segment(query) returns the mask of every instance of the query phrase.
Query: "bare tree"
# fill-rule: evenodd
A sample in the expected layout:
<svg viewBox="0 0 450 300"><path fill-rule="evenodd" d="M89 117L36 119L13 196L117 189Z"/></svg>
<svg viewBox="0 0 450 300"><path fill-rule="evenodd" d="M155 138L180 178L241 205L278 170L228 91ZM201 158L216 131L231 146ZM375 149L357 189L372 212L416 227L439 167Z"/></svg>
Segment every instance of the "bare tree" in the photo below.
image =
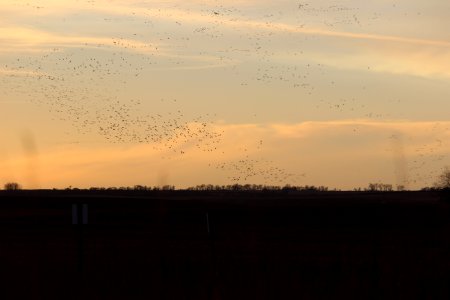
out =
<svg viewBox="0 0 450 300"><path fill-rule="evenodd" d="M365 190L374 192L376 191L381 192L389 192L393 191L393 187L391 184L375 183L369 183L369 185L367 189Z"/></svg>
<svg viewBox="0 0 450 300"><path fill-rule="evenodd" d="M20 184L19 184L15 182L9 182L4 185L4 189L9 191L16 190L20 190L21 188Z"/></svg>
<svg viewBox="0 0 450 300"><path fill-rule="evenodd" d="M436 187L442 189L450 189L450 167L446 167L442 173L439 177L438 180L435 184Z"/></svg>

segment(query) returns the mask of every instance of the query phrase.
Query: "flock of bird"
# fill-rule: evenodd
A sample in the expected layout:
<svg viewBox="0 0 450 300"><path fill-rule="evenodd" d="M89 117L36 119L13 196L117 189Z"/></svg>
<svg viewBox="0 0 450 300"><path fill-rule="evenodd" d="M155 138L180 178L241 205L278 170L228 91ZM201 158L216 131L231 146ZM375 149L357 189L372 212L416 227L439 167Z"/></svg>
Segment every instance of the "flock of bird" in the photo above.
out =
<svg viewBox="0 0 450 300"><path fill-rule="evenodd" d="M132 91L137 80L149 80L147 70L162 67L177 67L195 61L203 56L215 63L222 62L237 76L242 77L241 86L279 84L296 89L302 89L308 96L317 90L311 76L326 76L324 66L318 63L306 62L294 65L283 62L280 53L303 61L302 46L315 36L305 35L300 39L293 38L292 33L274 30L281 18L293 18L297 28L304 28L310 22L332 27L344 24L361 25L358 9L339 4L324 6L316 5L312 2L301 2L294 5L291 12L274 11L257 16L259 29L251 31L239 28L239 21L252 23L246 12L230 6L218 5L214 8L200 10L206 21L201 25L194 25L176 17L168 27L157 26L158 18L153 9L147 18L133 13L127 15L127 22L136 22L136 32L120 33L98 42L89 41L72 47L55 47L43 54L20 58L4 66L4 69L14 71L27 70L27 74L11 75L2 79L4 84L17 93L22 93L35 103L48 110L55 120L68 123L77 135L92 135L113 143L148 143L160 150L167 150L177 155L184 155L189 149L188 145L202 151L224 153L220 147L225 133L218 130L213 117L206 114L194 116L183 109L182 100L155 98L152 94L135 96ZM242 182L257 178L269 183L277 182L281 184L298 180L306 175L295 174L278 166L273 161L253 158L242 152L242 158L237 160L210 164L214 168L229 173L228 180ZM385 118L391 115L371 111L367 104L353 98L343 99L319 100L316 107L337 112L363 112L366 118ZM249 75L239 66L242 61L252 61L257 67ZM219 45L212 54L200 48L206 42ZM417 149L418 155L433 151L443 143ZM411 172L417 172L428 162L418 159L411 168ZM146 42L142 27L151 32L153 42ZM106 24L113 22L114 18L105 17L102 21ZM231 31L236 41L226 43ZM296 50L283 50L287 39L292 44L287 48ZM433 158L438 162L444 159L444 155L440 154ZM30 9L45 10L42 6L30 6ZM165 17L164 9L160 9L161 16ZM180 54L180 49L186 51L186 55ZM94 0L90 2L92 6L97 5Z"/></svg>
<svg viewBox="0 0 450 300"><path fill-rule="evenodd" d="M26 61L19 61L21 67L33 70L37 75L30 76L17 82L19 86L16 90L26 91L31 100L44 107L59 121L67 121L78 135L93 133L112 143L154 143L156 148L177 151L177 144L193 143L201 151L213 151L221 140L222 132L218 132L213 126L213 122L208 114L195 117L187 117L180 106L177 106L177 100L151 99L154 104L151 108L159 113L149 113L144 104L145 100L131 99L120 99L120 93L127 89L127 82L130 76L123 73L137 71L144 68L125 60L125 53L120 54L118 62L109 58L105 58L89 56L85 58L77 56L73 53L57 52L52 55L47 54L42 57ZM40 74L46 65L54 68L49 75Z"/></svg>
<svg viewBox="0 0 450 300"><path fill-rule="evenodd" d="M250 179L254 180L255 179L262 180L262 184L274 184L283 185L287 182L298 182L301 178L307 176L304 174L299 174L290 172L284 168L277 166L273 161L265 159L255 159L247 155L242 159L229 162L216 163L215 168L219 170L225 171L230 175L226 178L233 182L249 182Z"/></svg>
<svg viewBox="0 0 450 300"><path fill-rule="evenodd" d="M450 148L448 140L436 138L431 143L423 143L419 146L414 148L413 160L408 161L409 166L408 170L409 174L408 175L408 184L427 183L427 186L432 186L434 183L436 178L440 175L445 164L448 158L448 153L446 150ZM450 128L448 124L444 124L437 122L427 131L430 136L436 136L436 133L450 132Z"/></svg>

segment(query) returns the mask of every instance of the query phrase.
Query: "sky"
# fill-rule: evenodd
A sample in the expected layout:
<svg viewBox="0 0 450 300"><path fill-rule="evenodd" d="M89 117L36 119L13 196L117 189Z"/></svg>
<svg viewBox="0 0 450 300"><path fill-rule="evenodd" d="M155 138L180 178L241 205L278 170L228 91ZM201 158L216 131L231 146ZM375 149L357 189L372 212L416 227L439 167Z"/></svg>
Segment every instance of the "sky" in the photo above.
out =
<svg viewBox="0 0 450 300"><path fill-rule="evenodd" d="M369 183L384 183L414 189L432 186L446 166L450 165L450 27L449 1L389 0L368 1L342 0L289 1L243 0L214 1L60 0L24 1L1 0L0 8L0 184L12 181L21 183L24 188L115 187L139 185L156 186L169 184L181 188L203 184L313 185L348 190L367 187Z"/></svg>

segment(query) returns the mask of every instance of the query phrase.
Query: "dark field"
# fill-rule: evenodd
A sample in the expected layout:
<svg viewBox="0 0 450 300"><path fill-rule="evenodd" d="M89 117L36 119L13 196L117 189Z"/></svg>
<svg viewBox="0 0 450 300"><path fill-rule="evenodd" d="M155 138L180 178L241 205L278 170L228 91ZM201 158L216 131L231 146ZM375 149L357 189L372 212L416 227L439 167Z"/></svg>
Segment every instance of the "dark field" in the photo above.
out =
<svg viewBox="0 0 450 300"><path fill-rule="evenodd" d="M0 192L0 299L252 299L450 299L450 201L436 192L368 193L360 192L197 192L175 191L144 192L124 191L26 191L4 192ZM88 204L88 225L72 225L72 204Z"/></svg>

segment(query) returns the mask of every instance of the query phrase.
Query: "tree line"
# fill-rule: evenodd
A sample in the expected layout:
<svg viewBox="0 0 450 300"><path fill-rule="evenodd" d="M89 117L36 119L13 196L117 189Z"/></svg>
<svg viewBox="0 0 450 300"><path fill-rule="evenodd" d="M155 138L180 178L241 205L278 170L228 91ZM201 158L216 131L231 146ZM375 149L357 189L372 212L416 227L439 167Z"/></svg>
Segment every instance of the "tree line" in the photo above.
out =
<svg viewBox="0 0 450 300"><path fill-rule="evenodd" d="M242 184L222 185L202 184L187 188L188 191L302 191L325 192L332 190L325 186L315 186L311 185L299 186L295 186L288 184L284 186L265 185L257 184ZM73 188L70 186L64 190L67 190L114 191L171 191L176 190L174 185L153 186L139 185L135 185L130 187L93 187L86 189ZM421 189L426 191L433 190L441 190L450 189L450 167L446 167L438 178L433 187L426 187ZM352 191L385 192L391 192L395 190L392 184L376 183L369 183L368 187L362 189L360 188L356 188ZM22 186L16 182L9 182L4 185L4 190L11 191L21 190ZM395 187L397 191L406 191L405 186L399 185ZM338 191L336 188L331 191Z"/></svg>

